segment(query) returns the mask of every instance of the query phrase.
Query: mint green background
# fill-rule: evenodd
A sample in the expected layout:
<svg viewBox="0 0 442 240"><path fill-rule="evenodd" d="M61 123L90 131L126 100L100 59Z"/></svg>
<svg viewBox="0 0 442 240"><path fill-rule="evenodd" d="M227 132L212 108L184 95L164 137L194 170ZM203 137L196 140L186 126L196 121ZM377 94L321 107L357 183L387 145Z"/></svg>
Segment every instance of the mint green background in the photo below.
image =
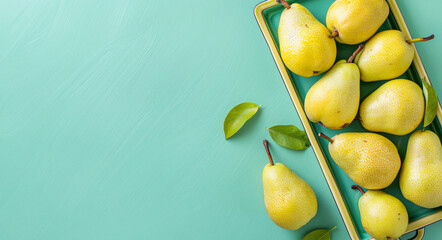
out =
<svg viewBox="0 0 442 240"><path fill-rule="evenodd" d="M318 214L309 224L297 231L282 230L272 223L265 210L262 195L261 172L268 160L261 141L269 137L265 127L280 124L301 125L252 13L257 1L154 1L150 0L92 1L21 0L0 2L0 239L301 239L310 229L336 227L332 239L349 239L347 233L312 150L297 152L270 144L275 160L284 163L311 184L317 195L319 205ZM437 35L434 41L416 45L436 90L442 92L442 70L440 66L440 55L442 31L439 10L442 4L435 0L420 1L400 0L399 5L413 36ZM264 105L260 112L237 134L228 141L223 140L222 121L231 107L246 100ZM427 227L426 239L437 239L442 233L440 222Z"/></svg>

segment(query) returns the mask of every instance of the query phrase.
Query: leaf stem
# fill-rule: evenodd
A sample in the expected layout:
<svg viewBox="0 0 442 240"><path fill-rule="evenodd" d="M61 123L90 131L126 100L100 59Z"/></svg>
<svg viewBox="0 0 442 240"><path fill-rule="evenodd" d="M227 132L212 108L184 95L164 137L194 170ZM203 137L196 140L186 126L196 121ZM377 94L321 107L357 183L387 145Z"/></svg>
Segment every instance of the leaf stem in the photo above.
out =
<svg viewBox="0 0 442 240"><path fill-rule="evenodd" d="M356 185L352 185L351 187L352 189L356 189L360 191L362 194L363 196L365 193L365 192L360 186Z"/></svg>
<svg viewBox="0 0 442 240"><path fill-rule="evenodd" d="M321 132L318 134L318 136L323 138L327 140L332 144L334 141L334 140L330 138Z"/></svg>
<svg viewBox="0 0 442 240"><path fill-rule="evenodd" d="M276 0L277 2L283 5L286 9L290 9L292 7L284 0Z"/></svg>
<svg viewBox="0 0 442 240"><path fill-rule="evenodd" d="M269 160L271 165L275 165L274 164L270 151L269 152L268 142L267 140L263 140L263 143L264 145L269 158Z"/></svg>
<svg viewBox="0 0 442 240"><path fill-rule="evenodd" d="M424 38L419 38L408 40L405 41L410 44L411 43L426 41L433 39L434 39L434 34L433 34L429 36Z"/></svg>
<svg viewBox="0 0 442 240"><path fill-rule="evenodd" d="M329 38L334 38L338 36L339 34L338 30L335 28L331 34L330 33Z"/></svg>
<svg viewBox="0 0 442 240"><path fill-rule="evenodd" d="M359 52L361 52L364 47L364 45L360 44L358 48L353 53L347 61L347 63L353 63L353 61L356 56Z"/></svg>

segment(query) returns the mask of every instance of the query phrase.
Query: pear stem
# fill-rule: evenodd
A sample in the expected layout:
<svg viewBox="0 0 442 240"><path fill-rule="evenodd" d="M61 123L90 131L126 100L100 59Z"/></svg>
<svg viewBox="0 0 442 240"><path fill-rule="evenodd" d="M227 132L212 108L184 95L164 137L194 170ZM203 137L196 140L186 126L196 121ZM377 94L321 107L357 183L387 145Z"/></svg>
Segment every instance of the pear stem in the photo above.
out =
<svg viewBox="0 0 442 240"><path fill-rule="evenodd" d="M364 45L360 44L359 46L353 53L347 61L347 63L353 63L353 61L356 56L359 52L361 52L364 47Z"/></svg>
<svg viewBox="0 0 442 240"><path fill-rule="evenodd" d="M365 192L360 186L356 185L352 185L351 187L352 189L356 189L360 191L362 194L363 196L365 193Z"/></svg>
<svg viewBox="0 0 442 240"><path fill-rule="evenodd" d="M338 30L335 28L331 34L330 33L329 38L334 38L338 36L339 34Z"/></svg>
<svg viewBox="0 0 442 240"><path fill-rule="evenodd" d="M326 128L327 128L322 122L319 122L317 123Z"/></svg>
<svg viewBox="0 0 442 240"><path fill-rule="evenodd" d="M419 38L408 40L405 41L410 44L411 43L426 41L433 39L434 39L434 34L433 34L429 36L424 38Z"/></svg>
<svg viewBox="0 0 442 240"><path fill-rule="evenodd" d="M323 138L327 140L332 144L334 141L334 140L330 138L321 132L318 134L318 136Z"/></svg>
<svg viewBox="0 0 442 240"><path fill-rule="evenodd" d="M363 119L360 117L355 117L354 120L358 120L361 121Z"/></svg>
<svg viewBox="0 0 442 240"><path fill-rule="evenodd" d="M267 152L269 159L271 165L275 165L274 164L270 151L269 152L268 142L267 140L263 140L263 143Z"/></svg>
<svg viewBox="0 0 442 240"><path fill-rule="evenodd" d="M284 0L276 0L277 2L283 5L286 9L290 9L292 7Z"/></svg>

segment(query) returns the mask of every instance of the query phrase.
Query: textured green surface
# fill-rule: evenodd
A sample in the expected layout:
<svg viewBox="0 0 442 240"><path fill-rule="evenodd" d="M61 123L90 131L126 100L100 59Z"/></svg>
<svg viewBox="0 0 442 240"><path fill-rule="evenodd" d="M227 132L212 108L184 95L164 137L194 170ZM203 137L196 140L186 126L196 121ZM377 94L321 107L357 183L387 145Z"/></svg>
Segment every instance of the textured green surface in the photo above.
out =
<svg viewBox="0 0 442 240"><path fill-rule="evenodd" d="M261 172L268 160L261 139L270 139L266 128L278 124L301 125L251 11L258 1L177 1L169 2L146 0L106 1L102 0L90 1L29 0L0 1L0 6L0 220L0 239L225 239L299 239L311 229L337 227L332 233L333 240L349 238L311 148L298 153L271 143L274 159L285 164L310 183L318 198L318 214L308 225L297 231L282 230L272 223L265 211L262 195ZM437 93L442 94L442 71L439 58L442 47L442 20L439 16L440 2L435 0L420 1L400 0L399 4L413 36L437 35L435 40L417 46ZM246 100L264 105L261 110L234 136L226 142L222 129L224 117L233 106ZM425 239L438 239L442 233L440 222L427 228Z"/></svg>

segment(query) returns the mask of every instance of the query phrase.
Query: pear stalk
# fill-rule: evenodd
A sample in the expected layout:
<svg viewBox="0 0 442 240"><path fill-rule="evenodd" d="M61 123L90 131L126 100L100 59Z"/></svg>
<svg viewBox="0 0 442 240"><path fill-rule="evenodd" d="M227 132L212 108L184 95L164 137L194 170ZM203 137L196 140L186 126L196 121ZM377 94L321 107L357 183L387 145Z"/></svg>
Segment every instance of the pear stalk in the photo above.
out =
<svg viewBox="0 0 442 240"><path fill-rule="evenodd" d="M424 38L419 38L408 40L405 41L410 44L412 43L426 41L433 39L434 39L434 34L433 34L429 36Z"/></svg>
<svg viewBox="0 0 442 240"><path fill-rule="evenodd" d="M286 9L290 9L292 7L284 0L276 0L277 2L283 5Z"/></svg>
<svg viewBox="0 0 442 240"><path fill-rule="evenodd" d="M323 138L327 140L332 144L334 141L334 140L330 138L321 132L318 134L318 136Z"/></svg>
<svg viewBox="0 0 442 240"><path fill-rule="evenodd" d="M270 151L269 152L268 142L267 140L263 140L263 143L264 145L269 158L269 160L271 165L275 165L274 164Z"/></svg>
<svg viewBox="0 0 442 240"><path fill-rule="evenodd" d="M360 186L356 185L352 185L351 187L352 189L356 189L360 191L363 196L365 194L365 192Z"/></svg>
<svg viewBox="0 0 442 240"><path fill-rule="evenodd" d="M347 61L347 63L353 63L353 61L356 56L359 52L361 52L364 47L364 45L360 44L358 48L353 53Z"/></svg>
<svg viewBox="0 0 442 240"><path fill-rule="evenodd" d="M339 34L338 30L335 28L331 34L330 33L329 38L334 38L338 36Z"/></svg>

